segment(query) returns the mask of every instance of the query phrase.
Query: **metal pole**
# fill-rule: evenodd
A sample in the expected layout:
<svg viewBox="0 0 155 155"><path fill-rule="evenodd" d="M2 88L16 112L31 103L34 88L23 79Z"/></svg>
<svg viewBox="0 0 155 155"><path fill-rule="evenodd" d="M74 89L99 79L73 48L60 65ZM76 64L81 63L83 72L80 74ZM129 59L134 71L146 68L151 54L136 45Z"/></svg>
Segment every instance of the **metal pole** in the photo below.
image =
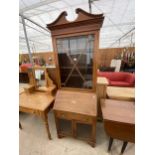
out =
<svg viewBox="0 0 155 155"><path fill-rule="evenodd" d="M40 42L33 40L29 39L29 42L33 42L34 44L34 42L40 44L44 44L42 45L50 46L48 44L41 42ZM19 36L19 39L26 40L25 38Z"/></svg>
<svg viewBox="0 0 155 155"><path fill-rule="evenodd" d="M89 8L89 12L92 13L91 0L88 0Z"/></svg>
<svg viewBox="0 0 155 155"><path fill-rule="evenodd" d="M28 25L28 24L25 23L26 26L32 29L45 35L49 37L51 36L47 34L41 31L40 31L37 29L33 27ZM19 23L22 24L21 20Z"/></svg>
<svg viewBox="0 0 155 155"><path fill-rule="evenodd" d="M19 16L20 16L25 19L38 26L46 31L50 33L50 31L37 23L30 19L20 13L19 12Z"/></svg>
<svg viewBox="0 0 155 155"><path fill-rule="evenodd" d="M37 3L35 3L29 6L22 9L20 9L20 13L23 13L30 10L38 8L42 6L47 5L51 3L53 3L57 1L61 1L59 0L43 0L45 1L41 1Z"/></svg>
<svg viewBox="0 0 155 155"><path fill-rule="evenodd" d="M122 36L109 46L110 47L114 45L115 43L123 38L127 35L134 30L135 30L135 27L133 28L126 33Z"/></svg>
<svg viewBox="0 0 155 155"><path fill-rule="evenodd" d="M26 30L25 21L23 16L21 16L22 20L23 26L25 37L26 42L28 51L29 53L29 57L30 61L34 67L32 56L30 49L30 48L29 44Z"/></svg>

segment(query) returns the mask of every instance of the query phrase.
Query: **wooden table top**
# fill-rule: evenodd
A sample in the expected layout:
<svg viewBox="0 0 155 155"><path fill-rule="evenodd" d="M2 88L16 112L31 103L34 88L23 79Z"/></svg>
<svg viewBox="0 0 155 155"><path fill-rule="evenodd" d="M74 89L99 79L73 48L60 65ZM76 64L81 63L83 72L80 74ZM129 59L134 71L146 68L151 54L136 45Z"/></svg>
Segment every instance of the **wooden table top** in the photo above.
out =
<svg viewBox="0 0 155 155"><path fill-rule="evenodd" d="M41 92L37 92L29 93L24 92L20 94L19 97L19 106L23 108L33 109L43 111L54 101L54 97L52 97L50 93Z"/></svg>
<svg viewBox="0 0 155 155"><path fill-rule="evenodd" d="M135 99L135 88L127 87L120 87L108 86L107 89L107 96L111 99L118 99L123 100L134 101Z"/></svg>
<svg viewBox="0 0 155 155"><path fill-rule="evenodd" d="M108 99L105 100L101 99L101 107L103 118L104 120L108 120L118 122L124 123L135 124L135 107L134 102L128 101L120 101Z"/></svg>
<svg viewBox="0 0 155 155"><path fill-rule="evenodd" d="M26 83L19 83L19 94L20 94L24 92L24 88L26 88L30 85Z"/></svg>
<svg viewBox="0 0 155 155"><path fill-rule="evenodd" d="M80 92L72 91L62 90L58 90L56 96L55 102L54 104L54 108L52 109L56 110L68 112L72 112L74 113L86 115L93 116L97 117L97 98L95 93L89 92L91 93Z"/></svg>

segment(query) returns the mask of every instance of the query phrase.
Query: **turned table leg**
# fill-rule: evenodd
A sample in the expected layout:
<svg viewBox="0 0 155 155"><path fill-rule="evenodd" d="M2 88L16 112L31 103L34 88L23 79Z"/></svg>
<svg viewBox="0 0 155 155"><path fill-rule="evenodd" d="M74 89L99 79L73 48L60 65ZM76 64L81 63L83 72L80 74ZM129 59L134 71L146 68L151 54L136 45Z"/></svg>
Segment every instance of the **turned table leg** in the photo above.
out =
<svg viewBox="0 0 155 155"><path fill-rule="evenodd" d="M121 151L121 153L123 153L128 143L129 142L124 141L123 144Z"/></svg>
<svg viewBox="0 0 155 155"><path fill-rule="evenodd" d="M111 148L113 142L113 138L110 137L109 141L108 152L112 149Z"/></svg>
<svg viewBox="0 0 155 155"><path fill-rule="evenodd" d="M47 113L43 113L42 116L42 117L44 121L47 133L49 140L53 139L51 137L51 136L49 128L48 120Z"/></svg>

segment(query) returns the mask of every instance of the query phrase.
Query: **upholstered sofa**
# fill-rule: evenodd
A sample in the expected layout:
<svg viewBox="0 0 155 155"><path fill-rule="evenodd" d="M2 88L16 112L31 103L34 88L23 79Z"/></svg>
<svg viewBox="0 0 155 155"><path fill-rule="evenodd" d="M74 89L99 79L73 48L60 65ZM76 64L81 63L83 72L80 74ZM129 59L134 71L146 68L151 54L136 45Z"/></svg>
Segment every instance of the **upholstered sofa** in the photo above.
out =
<svg viewBox="0 0 155 155"><path fill-rule="evenodd" d="M134 87L135 83L135 75L133 73L121 72L102 72L98 71L97 74L98 77L103 77L107 78L108 81L110 86L114 86L127 87Z"/></svg>

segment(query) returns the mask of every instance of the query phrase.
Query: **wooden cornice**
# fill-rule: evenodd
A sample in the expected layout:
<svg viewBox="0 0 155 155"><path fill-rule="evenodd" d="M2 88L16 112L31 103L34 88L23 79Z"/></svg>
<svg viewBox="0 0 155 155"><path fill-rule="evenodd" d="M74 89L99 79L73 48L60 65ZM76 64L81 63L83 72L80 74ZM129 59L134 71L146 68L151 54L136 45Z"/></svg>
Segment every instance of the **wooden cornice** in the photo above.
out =
<svg viewBox="0 0 155 155"><path fill-rule="evenodd" d="M68 29L72 28L72 29L76 27L83 26L87 27L88 25L88 27L94 25L98 26L95 28L100 29L101 27L104 19L104 15L102 14L91 14L79 8L75 10L77 11L76 12L78 16L77 17L74 21L71 21L71 22L66 19L67 13L66 11L62 12L55 21L49 24L47 24L47 28L52 32L56 30Z"/></svg>
<svg viewBox="0 0 155 155"><path fill-rule="evenodd" d="M104 15L102 14L91 14L79 8L77 8L76 11L77 14L80 14L81 13L88 17L94 18L101 17Z"/></svg>

